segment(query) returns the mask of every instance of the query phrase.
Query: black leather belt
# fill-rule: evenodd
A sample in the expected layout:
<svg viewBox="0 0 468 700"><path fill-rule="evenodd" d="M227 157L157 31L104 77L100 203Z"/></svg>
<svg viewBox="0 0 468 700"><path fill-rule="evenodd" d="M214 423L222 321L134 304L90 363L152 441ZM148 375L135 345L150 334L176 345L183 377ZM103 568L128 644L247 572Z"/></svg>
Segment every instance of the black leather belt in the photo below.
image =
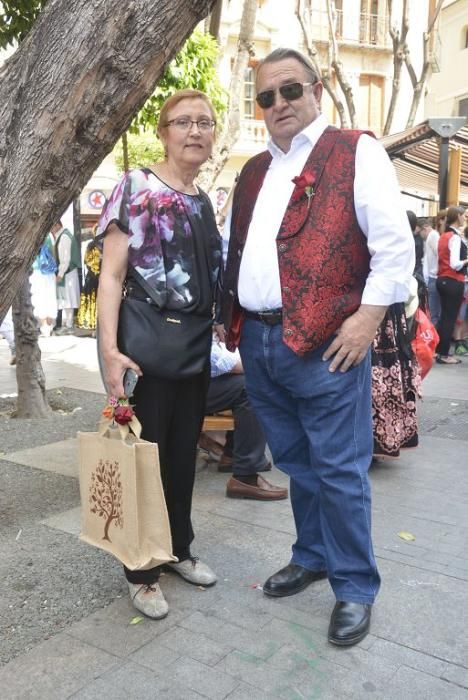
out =
<svg viewBox="0 0 468 700"><path fill-rule="evenodd" d="M282 323L282 308L267 310L259 312L254 312L244 309L244 313L245 317L251 319L255 320L260 321L268 325L276 325Z"/></svg>

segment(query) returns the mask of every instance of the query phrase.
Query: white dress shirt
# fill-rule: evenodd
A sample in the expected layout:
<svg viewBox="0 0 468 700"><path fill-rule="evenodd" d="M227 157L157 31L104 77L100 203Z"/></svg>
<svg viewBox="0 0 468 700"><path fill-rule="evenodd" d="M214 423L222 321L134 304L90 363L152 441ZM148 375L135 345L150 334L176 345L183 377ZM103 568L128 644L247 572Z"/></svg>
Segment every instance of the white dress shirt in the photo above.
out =
<svg viewBox="0 0 468 700"><path fill-rule="evenodd" d="M414 242L402 201L394 169L383 147L374 138L363 134L358 141L355 161L354 206L358 223L366 238L371 257L370 270L362 297L362 304L387 306L395 302L407 301L410 290L410 282L415 263ZM327 126L326 118L322 114L293 139L290 150L285 154L271 139L268 144L272 159L254 208L239 272L238 293L240 305L248 310L257 311L282 307L282 300L276 242L278 232L294 187L292 179L301 174L310 152ZM338 209L335 216L341 216Z"/></svg>
<svg viewBox="0 0 468 700"><path fill-rule="evenodd" d="M464 260L461 259L461 243L462 241L459 233L456 229L452 228L454 235L449 239L448 245L450 256L449 262L451 267L456 271L461 271L464 266Z"/></svg>
<svg viewBox="0 0 468 700"><path fill-rule="evenodd" d="M425 254L423 264L425 279L432 278L437 278L438 270L438 242L440 236L438 232L432 228L426 239L425 244Z"/></svg>

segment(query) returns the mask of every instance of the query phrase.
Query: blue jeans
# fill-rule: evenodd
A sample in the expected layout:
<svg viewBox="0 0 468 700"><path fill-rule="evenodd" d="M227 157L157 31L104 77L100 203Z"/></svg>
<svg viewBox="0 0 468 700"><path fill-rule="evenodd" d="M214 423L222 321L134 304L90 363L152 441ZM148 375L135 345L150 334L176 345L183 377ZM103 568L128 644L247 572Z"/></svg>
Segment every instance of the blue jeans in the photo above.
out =
<svg viewBox="0 0 468 700"><path fill-rule="evenodd" d="M326 345L299 357L282 342L282 324L269 326L259 321L246 319L243 325L240 348L249 398L263 427L276 466L289 475L291 500L298 538L292 548L292 562L311 570L326 570L337 600L372 604L379 589L380 579L374 557L371 538L371 499L368 472L372 457L373 440L372 433L370 352L362 363L345 373L328 371L329 363L321 360Z"/></svg>
<svg viewBox="0 0 468 700"><path fill-rule="evenodd" d="M439 320L441 313L441 305L439 293L436 286L437 278L429 277L427 286L428 292L428 298L429 308L431 316L431 320L434 326L436 326Z"/></svg>

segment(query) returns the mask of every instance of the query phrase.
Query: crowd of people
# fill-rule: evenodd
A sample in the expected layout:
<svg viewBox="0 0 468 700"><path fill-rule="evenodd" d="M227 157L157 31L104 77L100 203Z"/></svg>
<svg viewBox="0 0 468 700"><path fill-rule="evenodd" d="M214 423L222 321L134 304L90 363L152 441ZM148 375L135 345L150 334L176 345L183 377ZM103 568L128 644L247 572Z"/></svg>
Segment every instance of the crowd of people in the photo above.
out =
<svg viewBox="0 0 468 700"><path fill-rule="evenodd" d="M401 448L417 446L416 398L419 391L418 368L411 345L416 305L426 306L440 336L437 359L442 364L459 363L459 355L468 354L466 289L467 252L463 238L464 210L451 206L435 224L405 213L394 169L379 142L367 133L330 127L320 110L322 84L309 60L296 50L278 49L261 61L256 72L257 101L270 136L267 149L246 163L218 221L209 197L195 184L198 171L211 155L216 133L216 113L205 93L183 89L167 99L160 112L158 134L164 146L164 160L152 166L126 172L108 200L84 258L86 273L80 299L79 256L72 235L57 221L47 237L34 264L32 276L33 302L43 336L52 333L58 309L62 311L62 333L72 332L74 324L94 330L98 314L98 349L106 393L117 398L124 395L123 375L130 369L139 376L132 398L144 439L158 443L162 479L176 561L164 565L190 583L210 587L218 581L215 572L194 554L191 512L197 444L217 454L220 471L232 472L226 487L227 496L268 501L286 499L288 490L270 483L263 475L271 469L267 443L275 466L289 476L289 494L297 532L288 563L265 581L263 593L276 597L290 596L327 577L336 599L328 632L329 642L341 646L355 645L367 635L380 582L371 538L371 496L368 472L374 456L397 457ZM167 616L169 608L159 583L162 566L147 570L123 568L133 606L155 620ZM223 447L200 433L205 413L229 409L233 412L234 430ZM133 339L136 354L122 352ZM159 338L157 346L151 346L156 328ZM221 237L217 228L226 218ZM454 356L449 351L454 336Z"/></svg>

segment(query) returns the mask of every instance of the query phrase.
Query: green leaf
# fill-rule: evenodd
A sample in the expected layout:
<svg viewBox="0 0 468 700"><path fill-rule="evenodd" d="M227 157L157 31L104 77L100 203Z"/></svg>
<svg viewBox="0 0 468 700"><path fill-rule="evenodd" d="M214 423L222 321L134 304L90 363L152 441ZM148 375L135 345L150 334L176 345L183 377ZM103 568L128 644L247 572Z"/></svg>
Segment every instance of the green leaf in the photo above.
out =
<svg viewBox="0 0 468 700"><path fill-rule="evenodd" d="M410 533L405 531L402 531L397 533L400 538L406 541L415 541L415 536Z"/></svg>
<svg viewBox="0 0 468 700"><path fill-rule="evenodd" d="M130 625L134 625L138 624L144 620L144 617L140 616L136 616L130 621Z"/></svg>

